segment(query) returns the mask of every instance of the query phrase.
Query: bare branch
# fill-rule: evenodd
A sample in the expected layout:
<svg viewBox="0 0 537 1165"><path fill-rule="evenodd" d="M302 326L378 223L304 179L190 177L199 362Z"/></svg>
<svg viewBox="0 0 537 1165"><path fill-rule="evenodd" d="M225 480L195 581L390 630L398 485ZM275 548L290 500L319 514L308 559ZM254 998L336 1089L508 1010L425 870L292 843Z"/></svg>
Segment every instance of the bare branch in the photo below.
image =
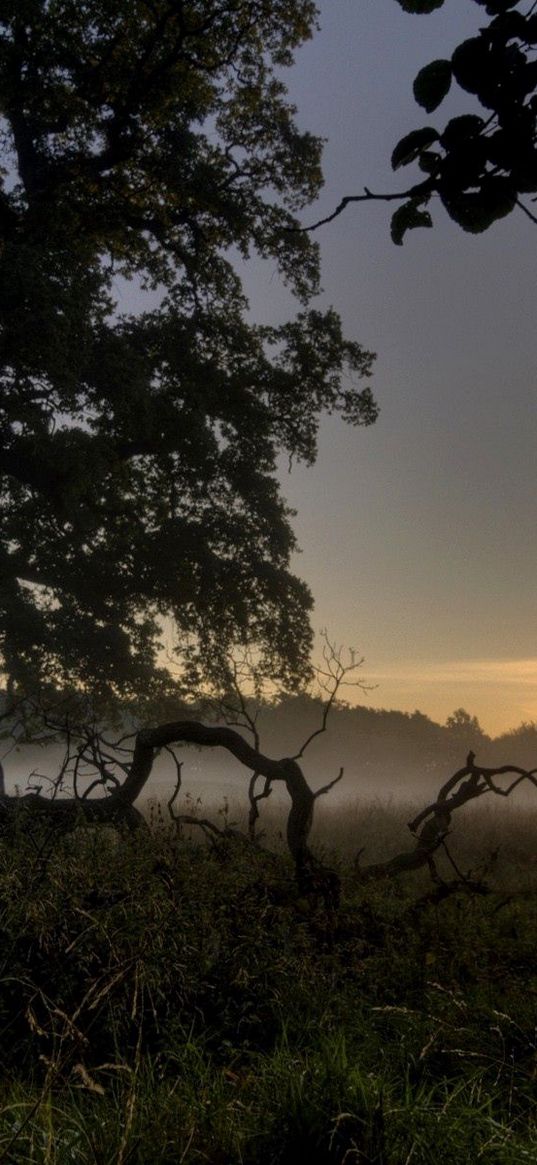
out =
<svg viewBox="0 0 537 1165"><path fill-rule="evenodd" d="M177 826L184 825L188 825L198 827L203 831L209 840L214 841L215 838L221 839L226 836L227 831L221 829L208 819L204 818L200 818L194 815L186 814L181 814L177 815L173 815L173 819Z"/></svg>
<svg viewBox="0 0 537 1165"><path fill-rule="evenodd" d="M256 823L260 816L258 806L260 801L269 797L272 791L270 780L266 778L262 791L258 794L255 794L255 785L260 775L258 772L254 772L251 777L248 792L250 807L248 818L248 836L252 842L256 841Z"/></svg>
<svg viewBox="0 0 537 1165"><path fill-rule="evenodd" d="M475 765L474 756L470 752L466 765L449 778L442 787L437 800L423 810L409 825L411 832L417 834L415 849L399 854L389 861L365 867L357 867L360 877L366 880L393 876L408 870L417 869L431 862L432 855L441 846L445 846L453 812L465 804L489 792L507 796L522 780L529 780L533 785L537 785L535 777L537 770L525 770L515 765L506 765L495 768L485 768ZM516 772L517 778L506 790L495 785L493 777ZM456 870L461 879L460 871Z"/></svg>
<svg viewBox="0 0 537 1165"><path fill-rule="evenodd" d="M535 224L537 224L537 216L532 213L525 205L520 199L516 199L516 204L531 221Z"/></svg>
<svg viewBox="0 0 537 1165"><path fill-rule="evenodd" d="M220 696L216 701L218 710L225 721L230 727L242 728L251 733L255 748L260 749L260 737L257 725L259 713L259 706L252 713L244 689L245 685L252 685L256 696L260 697L262 689L262 681L257 673L255 663L247 647L240 657L231 657L226 660L225 673L226 686L231 689L234 698L233 702L227 695Z"/></svg>
<svg viewBox="0 0 537 1165"><path fill-rule="evenodd" d="M345 768L341 767L337 777L327 784L319 789L314 793L314 798L316 799L330 791L342 778L344 774L344 769Z"/></svg>
<svg viewBox="0 0 537 1165"><path fill-rule="evenodd" d="M445 812L447 807L452 810L489 791L505 797L525 779L537 786L535 775L537 770L526 770L514 765L506 765L493 768L484 768L472 764L458 770L442 787L436 801L422 810L408 826L414 834L422 821L438 812ZM517 773L517 779L506 789L496 786L493 777L508 773ZM462 781L467 776L468 780Z"/></svg>
<svg viewBox="0 0 537 1165"><path fill-rule="evenodd" d="M173 749L166 745L165 751L172 757L176 771L176 779L173 791L167 802L167 806L170 817L176 823L179 819L174 810L174 804L180 792L182 784L182 771L183 763L179 762Z"/></svg>
<svg viewBox="0 0 537 1165"><path fill-rule="evenodd" d="M336 218L352 203L376 201L398 201L418 197L424 197L431 194L433 189L429 179L415 185L404 191L385 194L377 194L372 192L365 186L363 194L343 197L333 212L327 216L306 227L293 228L304 232L311 232L331 222Z"/></svg>
<svg viewBox="0 0 537 1165"><path fill-rule="evenodd" d="M193 720L181 720L138 731L130 765L119 759L108 742L106 750L96 728L75 731L66 720L63 729L67 743L64 761L54 785L57 793L66 772L71 771L76 797L50 799L35 793L18 798L10 797L0 790L0 823L7 827L16 812L24 811L61 830L73 828L81 812L88 821L127 823L132 829L144 821L133 806L149 779L157 753L164 749L172 756L176 771L175 787L167 803L170 816L178 828L182 823L200 827L214 843L216 838L236 837L254 842L260 801L269 797L275 780L285 784L291 802L287 820L287 846L295 863L297 882L305 891L322 894L327 903L337 900L338 876L317 860L308 845L316 799L330 791L342 778L343 772L313 793L297 760L312 739L326 728L327 717L342 684L351 682L345 677L361 664L352 652L348 665L342 662L341 652L325 636L324 665L318 669L320 685L328 693L321 728L309 737L298 756L276 759L267 756L229 725L206 724ZM467 889L483 885L482 879L459 869L446 845L454 811L486 794L506 797L525 780L537 788L537 768L529 770L510 764L490 768L476 764L474 752L469 752L465 763L442 784L436 800L424 808L408 825L415 842L413 849L397 854L394 858L362 867L355 863L360 881L396 876L427 866L437 886L443 882L435 865L434 854L442 846L457 877L456 886ZM223 830L198 815L175 813L174 806L181 787L182 763L177 759L172 745L181 743L225 750L250 771L248 790L249 806L248 837L227 826ZM89 765L97 775L82 797L76 795L81 765ZM90 792L111 782L115 787L108 797L90 800ZM236 674L238 708L242 699L247 715L251 717ZM121 785L113 770L116 765L127 775ZM260 792L255 792L260 778L265 778ZM506 786L498 780L503 777L510 778ZM254 740L259 740L254 722ZM76 749L72 742L78 736Z"/></svg>
<svg viewBox="0 0 537 1165"><path fill-rule="evenodd" d="M368 685L359 680L350 680L346 678L362 666L364 661L363 657L358 658L354 649L349 648L349 664L344 664L342 659L343 648L331 642L325 628L320 634L324 641L323 652L324 668L320 666L315 669L317 682L322 691L326 693L327 698L324 704L320 727L311 733L293 759L298 760L303 756L310 743L317 737L326 731L329 716L340 689L345 686L357 687L364 691L372 691L372 685Z"/></svg>

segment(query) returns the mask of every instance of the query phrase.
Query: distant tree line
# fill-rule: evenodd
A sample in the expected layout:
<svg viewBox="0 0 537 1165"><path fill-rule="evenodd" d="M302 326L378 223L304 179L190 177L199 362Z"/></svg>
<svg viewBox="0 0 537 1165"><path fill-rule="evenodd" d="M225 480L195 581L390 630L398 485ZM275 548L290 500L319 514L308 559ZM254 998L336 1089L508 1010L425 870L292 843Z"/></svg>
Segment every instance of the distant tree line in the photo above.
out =
<svg viewBox="0 0 537 1165"><path fill-rule="evenodd" d="M507 753L516 765L531 768L537 753L537 723L523 723L517 728L493 738L484 732L476 717L459 707L442 726L418 710L411 713L363 706L351 706L341 702L332 706L328 731L313 742L308 758L308 769L318 769L319 777L330 776L331 767L342 765L345 769L345 790L349 791L354 777L362 782L365 777L382 792L383 781L392 783L394 778L435 782L446 770L461 763L471 749L481 762L492 765L499 764ZM300 740L319 725L322 706L322 699L303 694L281 698L275 703L263 705L259 715L259 723L267 749L275 748L292 753Z"/></svg>

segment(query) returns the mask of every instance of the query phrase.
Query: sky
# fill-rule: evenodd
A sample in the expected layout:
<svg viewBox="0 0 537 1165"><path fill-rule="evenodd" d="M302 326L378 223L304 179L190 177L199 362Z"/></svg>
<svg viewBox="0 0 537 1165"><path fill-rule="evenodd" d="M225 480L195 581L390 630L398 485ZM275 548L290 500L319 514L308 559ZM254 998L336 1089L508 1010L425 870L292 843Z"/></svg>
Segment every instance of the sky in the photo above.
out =
<svg viewBox="0 0 537 1165"><path fill-rule="evenodd" d="M537 229L518 211L477 237L462 232L438 206L433 209L434 230L410 232L402 248L394 246L389 235L390 205L357 204L317 232L322 254L323 304L333 304L343 318L346 334L378 353L373 386L382 413L374 427L355 430L332 418L322 420L316 466L282 469L282 490L297 514L294 524L302 550L293 567L308 582L315 598L314 627L365 656L362 677L376 686L360 703L426 713L442 723L454 709L464 705L493 736L537 717L537 646L535 504L537 330L534 317ZM389 160L394 145L406 133L425 124L441 125L457 112L467 111L472 99L459 91L430 116L414 103L411 83L420 66L449 53L483 21L483 10L470 0L446 0L445 7L428 16L410 16L393 0L325 0L320 5L320 31L300 52L286 79L300 125L326 138L323 195L303 217L304 225L330 213L343 195L362 192L364 185L382 193L401 188L401 172L393 176ZM244 272L254 318L273 321L287 317L292 304L271 265L252 262Z"/></svg>

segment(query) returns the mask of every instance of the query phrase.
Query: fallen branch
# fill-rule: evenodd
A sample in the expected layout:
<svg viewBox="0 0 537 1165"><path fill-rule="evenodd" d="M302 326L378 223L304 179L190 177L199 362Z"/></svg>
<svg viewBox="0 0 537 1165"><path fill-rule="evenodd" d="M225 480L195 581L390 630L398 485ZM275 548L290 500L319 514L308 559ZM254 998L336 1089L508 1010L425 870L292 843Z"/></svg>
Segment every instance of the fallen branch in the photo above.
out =
<svg viewBox="0 0 537 1165"><path fill-rule="evenodd" d="M226 725L209 725L193 720L180 720L141 730L136 734L131 763L115 760L113 745L108 744L106 754L87 733L83 735L84 747L77 752L77 759L88 754L99 775L96 781L106 788L117 780L110 770L115 763L127 774L125 780L106 796L98 799L46 798L34 793L15 798L0 792L0 826L11 826L17 813L29 813L34 818L41 815L61 830L72 829L80 820L138 827L146 823L134 805L147 783L157 754L164 749L172 754L176 768L176 786L168 802L169 813L175 821L201 826L208 837L224 834L208 821L174 813L173 806L181 786L181 766L171 746L182 743L211 748L223 748L250 771L249 790L249 839L254 840L259 801L269 796L275 781L285 784L290 801L286 830L287 846L294 861L298 884L305 889L323 893L334 903L340 886L337 876L316 859L309 847L315 800L330 790L342 777L343 771L316 792L310 788L296 757L270 758L260 751L256 729L253 746L237 730ZM487 794L506 797L525 780L537 787L537 769L529 770L510 764L492 768L476 765L474 753L470 752L463 767L457 770L442 786L436 800L422 810L408 825L415 840L414 848L400 853L390 859L365 866L360 865L361 851L354 865L361 881L397 876L427 866L435 878L434 856L450 831L453 814L464 805ZM339 660L335 683L341 684L345 672ZM514 777L505 788L497 779L508 775ZM258 778L265 778L261 793L254 792ZM472 882L455 867L458 881ZM235 831L225 831L228 838Z"/></svg>
<svg viewBox="0 0 537 1165"><path fill-rule="evenodd" d="M379 879L418 869L430 863L432 856L444 842L450 830L453 813L464 805L488 793L507 797L524 779L537 786L536 769L528 770L509 764L493 768L486 768L476 765L474 754L469 752L466 764L448 779L442 787L435 802L426 807L408 825L413 836L417 834L415 848L401 853L389 860L363 867L359 864L360 853L354 865L361 880ZM505 789L495 783L494 778L507 774L516 774L516 779Z"/></svg>

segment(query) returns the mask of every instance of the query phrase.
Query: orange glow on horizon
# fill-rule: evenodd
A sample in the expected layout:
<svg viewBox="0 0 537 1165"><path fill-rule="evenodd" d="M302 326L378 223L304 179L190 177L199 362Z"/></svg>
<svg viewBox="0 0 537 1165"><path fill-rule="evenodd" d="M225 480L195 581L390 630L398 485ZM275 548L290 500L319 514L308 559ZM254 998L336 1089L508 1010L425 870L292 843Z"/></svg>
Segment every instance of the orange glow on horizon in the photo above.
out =
<svg viewBox="0 0 537 1165"><path fill-rule="evenodd" d="M373 707L392 708L407 712L418 710L442 724L457 707L464 707L471 714L477 716L485 732L494 737L517 727L523 722L537 721L537 658L509 660L503 659L454 660L435 662L400 662L395 665L370 669L364 664L364 679L377 686L366 699L357 696L352 702L368 704Z"/></svg>

